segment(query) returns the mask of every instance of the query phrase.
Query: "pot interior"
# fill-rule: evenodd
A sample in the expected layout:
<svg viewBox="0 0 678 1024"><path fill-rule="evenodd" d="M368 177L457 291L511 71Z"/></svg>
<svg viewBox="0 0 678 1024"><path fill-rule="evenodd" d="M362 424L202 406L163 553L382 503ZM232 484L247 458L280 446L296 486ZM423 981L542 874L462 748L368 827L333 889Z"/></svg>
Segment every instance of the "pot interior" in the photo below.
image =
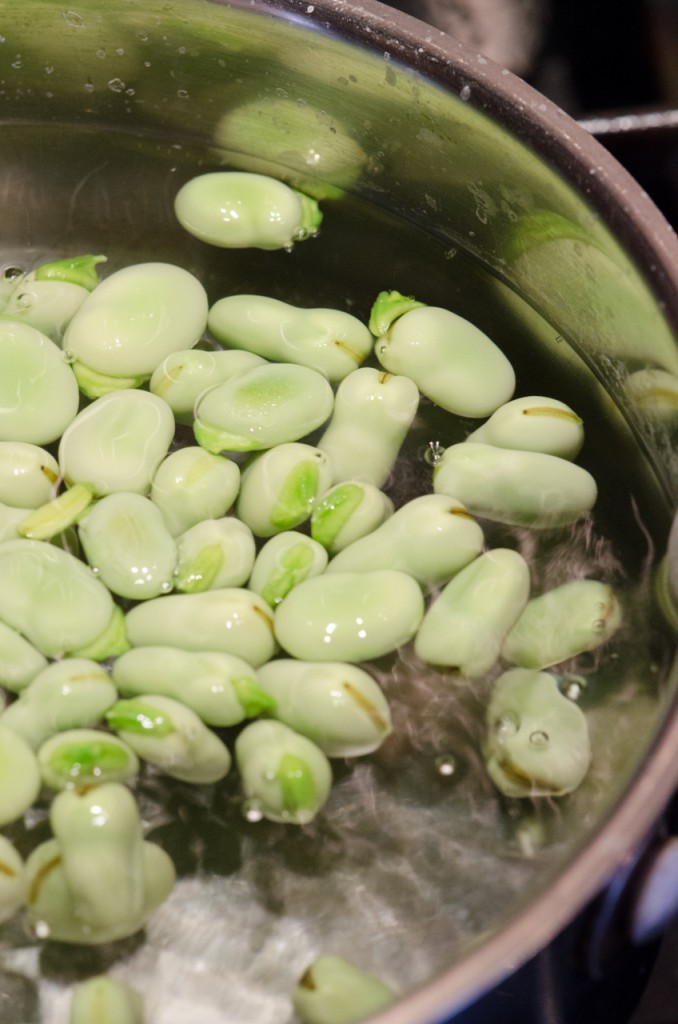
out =
<svg viewBox="0 0 678 1024"><path fill-rule="evenodd" d="M444 87L438 81L436 38L408 18L401 24L421 34L421 54L407 56L402 35L385 51L351 42L360 19L349 10L298 4L262 9L197 2L171 3L99 0L64 10L50 3L8 0L2 54L2 266L28 269L48 258L90 252L106 254L105 273L145 260L173 261L199 276L212 301L228 293L261 293L303 306L336 306L366 319L377 292L391 288L467 317L495 340L516 367L517 394L559 397L584 418L587 439L578 461L595 475L601 493L592 517L567 530L534 532L485 522L487 546L514 546L529 558L536 592L581 575L600 578L615 585L624 604L625 625L610 645L561 668L586 682L579 699L593 737L593 767L580 789L562 800L506 801L492 786L483 766L484 709L493 675L473 684L421 665L407 649L373 666L393 708L395 733L375 755L336 764L333 795L319 820L303 829L247 820L236 773L217 787L191 787L146 773L136 789L149 839L164 846L176 863L179 884L139 937L107 947L75 948L36 940L17 919L1 927L0 964L13 999L6 1022L66 1024L72 982L107 969L141 989L153 1024L290 1021L289 990L310 961L323 951L342 955L377 974L405 995L455 966L534 903L605 827L658 741L672 697L673 637L657 609L653 590L678 488L674 448L676 418L632 398L628 376L650 366L678 376L678 352L669 322L678 308L660 309L669 292L659 252L639 270L643 231L632 232L617 182L609 181L609 209L568 178L567 159L558 171L519 126L529 114L537 138L548 115L553 136L570 131L568 122L515 80L516 103L492 95L501 74L479 56L459 50ZM319 235L285 252L215 250L189 237L173 218L173 195L194 174L218 168L242 168L271 174L318 196L325 215ZM397 504L431 489L430 447L461 441L478 423L455 418L424 400L388 489ZM8 834L25 853L49 835L46 800ZM388 38L388 16L376 6L367 23ZM590 172L606 178L611 161Z"/></svg>

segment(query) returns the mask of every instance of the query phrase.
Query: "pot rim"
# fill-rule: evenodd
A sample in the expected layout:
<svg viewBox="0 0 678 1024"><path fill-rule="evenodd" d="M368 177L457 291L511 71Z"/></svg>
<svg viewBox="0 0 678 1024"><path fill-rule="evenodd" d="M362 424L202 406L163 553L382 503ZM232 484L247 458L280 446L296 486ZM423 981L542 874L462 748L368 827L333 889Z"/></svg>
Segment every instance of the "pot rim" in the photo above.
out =
<svg viewBox="0 0 678 1024"><path fill-rule="evenodd" d="M470 104L508 129L516 138L556 169L587 201L641 273L678 340L678 236L639 184L585 128L520 78L449 35L376 0L235 0L235 4L286 20L299 21L387 57L457 95L470 86ZM440 974L371 1019L372 1024L432 1024L462 1010L549 944L610 881L616 869L631 857L656 824L678 783L678 696L674 693L651 745L616 805L610 809L593 836L560 874L538 896L489 937Z"/></svg>

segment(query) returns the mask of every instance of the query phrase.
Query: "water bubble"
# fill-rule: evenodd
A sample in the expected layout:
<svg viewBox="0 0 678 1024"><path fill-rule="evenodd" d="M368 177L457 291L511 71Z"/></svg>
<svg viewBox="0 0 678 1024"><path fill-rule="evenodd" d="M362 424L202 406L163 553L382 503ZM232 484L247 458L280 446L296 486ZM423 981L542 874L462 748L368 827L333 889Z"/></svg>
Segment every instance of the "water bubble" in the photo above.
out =
<svg viewBox="0 0 678 1024"><path fill-rule="evenodd" d="M168 581L164 581L161 585L160 589L164 593L169 593L172 589L172 583Z"/></svg>
<svg viewBox="0 0 678 1024"><path fill-rule="evenodd" d="M520 727L520 720L518 715L514 712L509 710L503 713L494 723L494 731L500 737L506 737L515 735L518 731Z"/></svg>
<svg viewBox="0 0 678 1024"><path fill-rule="evenodd" d="M17 306L21 309L26 310L30 309L32 305L32 301L31 296L27 293L23 293L18 296L16 300Z"/></svg>
<svg viewBox="0 0 678 1024"><path fill-rule="evenodd" d="M50 933L50 928L47 922L43 921L37 921L34 927L35 933L37 938L41 939L45 939L49 937Z"/></svg>
<svg viewBox="0 0 678 1024"><path fill-rule="evenodd" d="M23 276L23 270L17 267L9 266L4 271L3 276L6 281L13 281L18 279Z"/></svg>
<svg viewBox="0 0 678 1024"><path fill-rule="evenodd" d="M535 730L530 734L529 739L531 746L537 749L545 749L549 743L549 737L547 733L541 730Z"/></svg>
<svg viewBox="0 0 678 1024"><path fill-rule="evenodd" d="M22 68L22 60L21 55L17 55L14 61L11 65L12 68L17 70Z"/></svg>
<svg viewBox="0 0 678 1024"><path fill-rule="evenodd" d="M458 254L458 250L453 247L445 251L443 255L446 260L450 260L454 258Z"/></svg>
<svg viewBox="0 0 678 1024"><path fill-rule="evenodd" d="M442 458L446 449L437 441L430 441L423 450L422 458L428 465L436 465Z"/></svg>
<svg viewBox="0 0 678 1024"><path fill-rule="evenodd" d="M63 349L63 357L65 361L70 364L74 363L76 360L76 355L73 351L68 349Z"/></svg>
<svg viewBox="0 0 678 1024"><path fill-rule="evenodd" d="M459 96L462 101L466 101L470 98L471 94L471 89L469 85L464 85L460 92Z"/></svg>
<svg viewBox="0 0 678 1024"><path fill-rule="evenodd" d="M79 29L84 28L86 23L83 17L75 11L66 11L63 16L67 24L71 27Z"/></svg>
<svg viewBox="0 0 678 1024"><path fill-rule="evenodd" d="M570 700L575 702L579 700L587 685L585 678L579 675L565 676L559 683L559 687L564 696Z"/></svg>
<svg viewBox="0 0 678 1024"><path fill-rule="evenodd" d="M241 808L242 814L246 821L253 823L263 820L264 815L260 803L255 799L249 799L244 802Z"/></svg>
<svg viewBox="0 0 678 1024"><path fill-rule="evenodd" d="M97 577L100 573L100 567L96 566L91 566L91 573Z"/></svg>
<svg viewBox="0 0 678 1024"><path fill-rule="evenodd" d="M86 82L84 87L86 92L90 92L90 93L94 91L94 87L93 82L89 81L87 82Z"/></svg>
<svg viewBox="0 0 678 1024"><path fill-rule="evenodd" d="M125 89L125 84L119 77L112 78L107 84L110 90L114 92L123 92Z"/></svg>
<svg viewBox="0 0 678 1024"><path fill-rule="evenodd" d="M105 49L98 49L96 52L96 57L100 59L102 59L106 58L107 54Z"/></svg>
<svg viewBox="0 0 678 1024"><path fill-rule="evenodd" d="M449 777L455 774L457 767L456 758L451 753L437 756L434 763L437 773L444 777Z"/></svg>
<svg viewBox="0 0 678 1024"><path fill-rule="evenodd" d="M178 89L176 94L178 98L184 100L189 98L189 92L185 89Z"/></svg>

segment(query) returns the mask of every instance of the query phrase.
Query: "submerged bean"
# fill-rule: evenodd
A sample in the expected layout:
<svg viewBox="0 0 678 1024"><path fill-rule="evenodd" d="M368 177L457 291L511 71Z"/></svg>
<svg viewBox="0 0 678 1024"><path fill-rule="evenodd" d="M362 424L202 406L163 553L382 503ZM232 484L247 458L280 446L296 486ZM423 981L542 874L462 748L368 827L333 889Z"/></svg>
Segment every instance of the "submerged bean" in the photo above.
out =
<svg viewBox="0 0 678 1024"><path fill-rule="evenodd" d="M246 798L262 817L274 821L301 825L309 823L324 805L329 795L332 781L332 770L326 757L316 744L280 722L263 720L246 725L235 740L235 756Z"/></svg>
<svg viewBox="0 0 678 1024"><path fill-rule="evenodd" d="M325 493L315 507L311 516L311 536L325 547L330 554L335 554L366 535L371 533L393 514L394 507L392 501L387 495L372 484L364 481L349 481L335 485Z"/></svg>
<svg viewBox="0 0 678 1024"><path fill-rule="evenodd" d="M129 985L104 975L86 979L74 987L68 1024L124 1024L143 1024L143 1007L141 995Z"/></svg>
<svg viewBox="0 0 678 1024"><path fill-rule="evenodd" d="M530 574L528 565L519 553L510 549L498 548L482 554L454 576L430 606L417 633L414 646L416 655L427 663L456 669L467 678L479 677L491 669L499 657L504 639L526 605L530 594Z"/></svg>
<svg viewBox="0 0 678 1024"><path fill-rule="evenodd" d="M190 233L202 241L223 248L255 248L271 250L291 247L293 243L316 233L322 220L322 215L315 200L273 178L258 174L232 171L208 173L195 177L182 186L175 198L175 213L180 224Z"/></svg>
<svg viewBox="0 0 678 1024"><path fill-rule="evenodd" d="M609 640L622 625L622 610L613 588L604 582L591 579L574 579L531 599L506 638L502 650L503 657L509 662L534 669L546 668L588 651L594 650Z"/></svg>
<svg viewBox="0 0 678 1024"><path fill-rule="evenodd" d="M0 621L0 686L12 692L18 692L26 687L47 664L47 658L17 631L4 623Z"/></svg>
<svg viewBox="0 0 678 1024"><path fill-rule="evenodd" d="M500 791L510 797L561 796L576 789L584 779L591 761L591 750L586 718L579 706L561 693L555 678L547 673L514 668L504 673L494 684L486 713L487 733L484 754L488 773Z"/></svg>
<svg viewBox="0 0 678 1024"><path fill-rule="evenodd" d="M213 651L185 651L163 646L136 647L115 660L112 671L113 679L119 692L125 697L140 697L148 693L170 697L192 709L206 724L217 727L224 727L238 724L248 717L253 717L272 710L274 702L260 684L257 671L247 662L236 656Z"/></svg>
<svg viewBox="0 0 678 1024"><path fill-rule="evenodd" d="M55 441L61 436L78 412L79 396L77 381L62 351L48 337L29 325L10 320L0 320L0 441L15 441L44 445Z"/></svg>
<svg viewBox="0 0 678 1024"><path fill-rule="evenodd" d="M233 517L203 520L177 537L177 560L174 581L175 589L185 593L194 593L205 590L244 586L251 574L255 559L256 547L252 532L246 525Z"/></svg>
<svg viewBox="0 0 678 1024"><path fill-rule="evenodd" d="M4 713L0 726L0 827L10 824L20 818L33 805L39 794L41 782L37 759L33 751L24 738L4 724Z"/></svg>
<svg viewBox="0 0 678 1024"><path fill-rule="evenodd" d="M169 353L191 347L200 339L207 322L208 302L204 287L192 274L180 267L165 263L151 262L126 267L110 275L87 297L67 328L63 343L64 350L79 362L96 373L114 377L134 377L149 378L157 366Z"/></svg>
<svg viewBox="0 0 678 1024"><path fill-rule="evenodd" d="M541 452L569 460L575 459L581 448L584 440L583 424L581 419L569 406L558 400L540 396L530 396L516 399L498 408L485 423L467 437L467 442L484 443L504 448Z"/></svg>
<svg viewBox="0 0 678 1024"><path fill-rule="evenodd" d="M373 339L367 327L351 314L340 310L320 308L303 309L271 297L245 294L228 296L219 300L211 307L208 317L208 327L213 336L224 345L253 352L269 360L301 364L319 372L333 382L338 382L361 364L371 351Z"/></svg>
<svg viewBox="0 0 678 1024"><path fill-rule="evenodd" d="M161 511L170 532L175 537L205 519L218 519L229 511L236 499L240 484L240 470L236 463L222 456L209 453L199 446L191 446L171 452L159 465L153 477L150 494L151 499Z"/></svg>
<svg viewBox="0 0 678 1024"><path fill-rule="evenodd" d="M87 561L110 591L116 595L134 600L148 600L172 589L174 572L178 555L177 545L167 529L161 512L150 499L135 493L117 492L98 500L78 524L78 534Z"/></svg>
<svg viewBox="0 0 678 1024"><path fill-rule="evenodd" d="M131 609L126 616L128 638L132 647L168 646L190 651L216 651L236 655L255 667L272 658L275 648L271 608L257 595L243 588L226 588L193 594L175 594L150 600Z"/></svg>
<svg viewBox="0 0 678 1024"><path fill-rule="evenodd" d="M0 836L0 924L12 918L25 902L26 896L26 879L23 859L11 842L5 836Z"/></svg>
<svg viewBox="0 0 678 1024"><path fill-rule="evenodd" d="M341 573L325 574L303 582L293 589L275 611L275 631L278 642L288 654L301 660L314 661L365 661L393 652L413 637L423 617L424 605L420 587L411 576L391 569L361 573Z"/></svg>
<svg viewBox="0 0 678 1024"><path fill-rule="evenodd" d="M511 398L515 387L515 374L511 365L500 349L484 332L464 318L444 308L423 306L415 302L403 312L403 296L394 292L381 294L377 301L381 309L380 335L375 344L375 353L382 366L392 373L405 375L414 380L421 392L443 409L464 417L487 417ZM389 303L393 303L394 317L390 319L387 308Z"/></svg>
<svg viewBox="0 0 678 1024"><path fill-rule="evenodd" d="M105 713L116 701L117 693L109 674L96 662L79 658L65 658L46 666L20 694L18 699L8 707L2 717L3 724L25 740L32 749L37 750L46 739L58 732L75 728L93 726L102 721Z"/></svg>
<svg viewBox="0 0 678 1024"><path fill-rule="evenodd" d="M153 694L145 694L136 698L120 700L109 709L106 715L107 724L143 759L155 765L165 774L181 781L197 784L211 784L220 780L230 771L231 755L222 740L204 724L197 714L184 704L171 698Z"/></svg>
<svg viewBox="0 0 678 1024"><path fill-rule="evenodd" d="M82 483L91 486L96 496L103 496L118 491L128 491L144 494L150 489L153 476L168 450L174 434L174 419L168 404L150 393L133 390L121 390L97 399L78 414L61 438L58 455L61 474L69 484Z"/></svg>
<svg viewBox="0 0 678 1024"><path fill-rule="evenodd" d="M59 477L59 468L56 459L45 449L35 445L17 441L2 441L0 445L0 502L9 506L29 509L38 507L50 500L54 493Z"/></svg>
<svg viewBox="0 0 678 1024"><path fill-rule="evenodd" d="M392 731L390 708L379 686L368 673L354 665L337 662L306 662L279 658L259 668L259 680L274 702L273 717L315 742L328 757L354 757L375 751Z"/></svg>
<svg viewBox="0 0 678 1024"><path fill-rule="evenodd" d="M224 382L239 373L264 363L263 359L251 353L243 351L207 351L195 348L171 353L155 369L150 379L149 386L151 392L168 403L178 422L192 424L196 403L200 396L209 389Z"/></svg>
<svg viewBox="0 0 678 1024"><path fill-rule="evenodd" d="M594 479L586 470L562 458L539 452L502 449L488 444L466 442L448 447L434 469L433 484L435 492L453 495L477 516L509 524L537 528L554 528L572 524L589 513L597 498L597 487Z"/></svg>
<svg viewBox="0 0 678 1024"><path fill-rule="evenodd" d="M285 598L292 588L305 580L321 574L327 566L328 557L324 548L310 537L295 531L285 531L274 536L263 545L256 558L248 584L248 588L261 595L268 605L274 608Z"/></svg>
<svg viewBox="0 0 678 1024"><path fill-rule="evenodd" d="M365 481L379 488L386 482L392 470L401 447L417 411L420 396L417 386L408 376L398 376L370 367L362 367L344 378L337 390L332 418L317 446L328 455L332 465L332 483L351 481Z"/></svg>
<svg viewBox="0 0 678 1024"><path fill-rule="evenodd" d="M328 572L363 572L390 568L410 574L422 585L434 585L443 583L478 556L483 547L484 537L482 529L462 504L444 495L429 494L418 497L405 504L373 532L345 548L334 557L328 567Z"/></svg>
<svg viewBox="0 0 678 1024"><path fill-rule="evenodd" d="M238 517L249 526L256 537L270 537L277 533L292 530L310 517L317 501L330 485L332 470L327 456L319 449L306 444L293 442L280 445L255 456L248 462L241 475L241 486L236 508Z"/></svg>
<svg viewBox="0 0 678 1024"><path fill-rule="evenodd" d="M89 294L88 290L79 285L63 281L30 279L28 274L17 286L9 297L2 313L2 318L11 318L29 325L38 330L59 345L68 325Z"/></svg>
<svg viewBox="0 0 678 1024"><path fill-rule="evenodd" d="M134 779L139 772L139 761L133 750L117 737L100 730L84 728L76 728L57 733L42 743L37 751L37 756L43 783L51 789L60 790L72 787L88 787L106 782L122 782Z"/></svg>
<svg viewBox="0 0 678 1024"><path fill-rule="evenodd" d="M323 954L310 964L298 982L292 993L292 1004L301 1024L354 1024L392 1004L396 999L395 992L374 975L358 968L341 957Z"/></svg>
<svg viewBox="0 0 678 1024"><path fill-rule="evenodd" d="M334 400L333 391L324 376L305 366L266 363L243 372L204 393L197 402L193 429L197 442L210 452L231 451L260 451L283 443L297 441L325 423L332 411Z"/></svg>

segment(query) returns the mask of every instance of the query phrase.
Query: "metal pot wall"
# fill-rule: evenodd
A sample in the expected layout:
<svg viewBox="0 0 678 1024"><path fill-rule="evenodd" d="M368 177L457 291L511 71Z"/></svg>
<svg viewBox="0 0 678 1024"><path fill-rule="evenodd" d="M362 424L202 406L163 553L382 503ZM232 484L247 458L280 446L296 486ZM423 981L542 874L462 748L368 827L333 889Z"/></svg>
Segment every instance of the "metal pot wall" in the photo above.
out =
<svg viewBox="0 0 678 1024"><path fill-rule="evenodd" d="M203 0L89 0L66 9L50 0L4 0L1 51L3 263L23 266L64 251L106 251L111 267L150 258L175 260L201 276L213 298L226 291L261 291L308 305L339 304L364 314L377 291L391 287L465 314L503 344L517 367L522 393L542 393L552 385L586 417L588 464L605 482L599 516L613 549L624 553L623 579L631 604L651 590L678 496L674 416L632 387L635 372L652 367L678 379L678 242L660 214L620 166L563 113L506 71L431 28L373 2L255 0L224 5ZM474 729L435 740L461 743L460 807L424 770L444 748L424 741L414 753L406 748L378 766L376 792L390 774L385 819L371 832L324 833L286 840L266 832L241 841L240 855L260 855L263 875L277 856L298 883L282 897L260 877L253 884L267 910L246 943L270 944L278 922L316 899L324 875L334 886L348 855L351 892L364 887L363 911L376 899L374 926L329 924L347 894L340 888L291 954L294 932L280 931L276 952L286 965L275 982L283 985L322 935L341 953L352 947L366 965L402 981L403 999L374 1020L380 1024L434 1024L461 1010L546 945L603 889L656 823L678 779L673 642L644 612L641 650L625 646L628 663L591 704L601 768L590 787L539 824L551 841L530 860L515 837L529 815L498 805L486 783L471 780L481 764L467 743ZM270 173L318 197L326 214L320 236L286 254L214 252L183 233L172 216L172 199L180 184L198 172L224 166ZM212 875L236 880L241 867L219 825L194 821L206 812L197 805L171 821L148 812L151 829L179 854L182 879L194 869L185 830L221 851L208 859ZM199 921L207 901L228 916L214 890L198 898L186 880L186 899L162 925L137 969L169 980L169 935L190 917L196 943L173 953L177 963L202 962L198 950L216 934ZM405 806L442 801L444 814L460 814L459 845L449 833L441 849L424 837L442 830L443 816L397 817L398 800ZM209 953L202 967L177 970L176 1012L196 997L200 971L216 969ZM63 955L41 953L50 998L55 977L91 972L93 962L76 958L69 975ZM472 891L475 866L482 878L460 917L436 901L450 872L450 902ZM370 886L386 890L397 865L401 891L392 920ZM433 409L411 454L448 429ZM478 794L492 803L489 818L479 829L470 805ZM425 876L430 867L436 877L428 904L408 873ZM265 1019L240 996L237 1019ZM404 833L423 829L415 862ZM337 819L345 825L356 792L350 789ZM224 940L224 964L244 957ZM386 875L372 878L370 864L384 857ZM216 1004L201 1020L222 1020ZM119 963L119 950L96 963Z"/></svg>

